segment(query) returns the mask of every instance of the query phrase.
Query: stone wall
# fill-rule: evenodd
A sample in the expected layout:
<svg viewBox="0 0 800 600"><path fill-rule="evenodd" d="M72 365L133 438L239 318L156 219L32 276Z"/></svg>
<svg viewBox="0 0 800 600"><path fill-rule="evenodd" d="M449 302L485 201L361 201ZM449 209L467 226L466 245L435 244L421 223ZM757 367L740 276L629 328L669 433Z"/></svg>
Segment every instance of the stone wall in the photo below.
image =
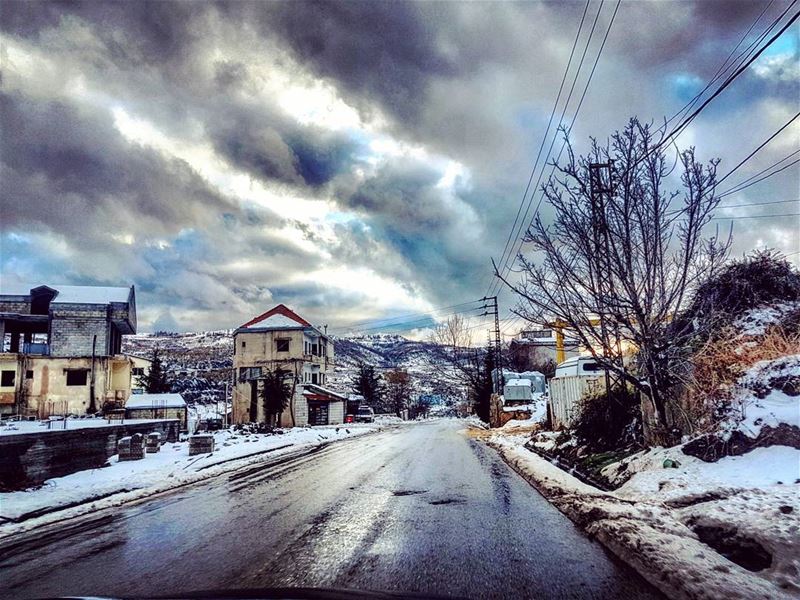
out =
<svg viewBox="0 0 800 600"><path fill-rule="evenodd" d="M137 433L145 435L152 432L160 432L164 440L176 440L179 434L181 423L177 420L164 420L150 423L120 424L69 430L52 430L14 435L8 434L0 436L0 490L22 489L40 484L50 478L62 476L82 470L102 467L108 458L116 453L116 444L120 438Z"/></svg>

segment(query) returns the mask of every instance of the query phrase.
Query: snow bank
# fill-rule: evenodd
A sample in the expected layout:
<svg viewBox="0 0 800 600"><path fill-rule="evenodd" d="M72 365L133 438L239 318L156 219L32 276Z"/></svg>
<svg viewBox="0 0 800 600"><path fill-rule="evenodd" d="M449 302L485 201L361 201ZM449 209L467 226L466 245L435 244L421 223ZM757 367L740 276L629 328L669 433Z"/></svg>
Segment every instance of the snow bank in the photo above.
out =
<svg viewBox="0 0 800 600"><path fill-rule="evenodd" d="M762 361L754 365L740 378L739 383L742 389L736 400L738 405L738 419L734 426L750 437L757 437L764 426L776 427L781 423L800 428L800 396L792 396L779 389L780 385L775 382L786 381L791 378L800 379L800 353L769 361Z"/></svg>
<svg viewBox="0 0 800 600"><path fill-rule="evenodd" d="M633 477L615 492L605 492L586 484L523 447L526 437L496 429L489 443L499 450L506 461L574 522L595 537L671 598L791 598L800 594L800 487L796 483L800 466L800 450L779 446L760 448L743 456L724 458L714 464L683 455L679 449L656 449L626 458L626 476L633 472ZM727 555L729 548L748 548L748 544L762 552L770 564L756 572L744 567L742 557ZM664 468L666 458L680 462L680 468ZM604 475L613 475L619 462L604 469Z"/></svg>

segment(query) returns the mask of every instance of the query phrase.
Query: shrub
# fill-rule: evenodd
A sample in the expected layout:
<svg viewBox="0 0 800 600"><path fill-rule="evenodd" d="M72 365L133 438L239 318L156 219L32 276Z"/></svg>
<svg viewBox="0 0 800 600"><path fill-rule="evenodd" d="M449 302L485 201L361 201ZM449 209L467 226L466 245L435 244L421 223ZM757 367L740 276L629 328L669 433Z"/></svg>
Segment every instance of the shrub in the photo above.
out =
<svg viewBox="0 0 800 600"><path fill-rule="evenodd" d="M638 444L641 437L640 402L637 394L626 386L615 386L608 395L604 391L584 398L580 405L579 414L573 425L574 432L579 441L593 451L606 451L619 449Z"/></svg>
<svg viewBox="0 0 800 600"><path fill-rule="evenodd" d="M729 414L734 391L738 381L750 367L761 361L768 361L800 353L800 333L792 332L782 327L776 326L768 329L764 335L751 339L744 339L731 327L723 329L717 337L707 341L694 354L692 359L693 367L681 403L684 429L691 433L696 433L711 430L718 422Z"/></svg>
<svg viewBox="0 0 800 600"><path fill-rule="evenodd" d="M716 321L720 317L727 319L738 316L748 310L768 304L796 301L800 300L800 274L783 255L771 250L763 250L729 263L697 289L693 302L687 311L686 318L712 318Z"/></svg>

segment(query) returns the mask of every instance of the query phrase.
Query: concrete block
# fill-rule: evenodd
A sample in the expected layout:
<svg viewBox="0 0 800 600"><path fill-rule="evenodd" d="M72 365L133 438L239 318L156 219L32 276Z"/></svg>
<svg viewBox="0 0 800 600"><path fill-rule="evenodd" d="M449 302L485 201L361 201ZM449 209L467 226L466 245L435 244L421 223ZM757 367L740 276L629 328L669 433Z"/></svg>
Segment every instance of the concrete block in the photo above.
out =
<svg viewBox="0 0 800 600"><path fill-rule="evenodd" d="M143 435L139 433L136 433L131 436L122 437L118 442L118 448L119 460L122 461L139 460L144 458L144 439Z"/></svg>
<svg viewBox="0 0 800 600"><path fill-rule="evenodd" d="M214 449L214 435L202 435L194 435L189 438L189 456L201 454L213 453Z"/></svg>
<svg viewBox="0 0 800 600"><path fill-rule="evenodd" d="M146 450L146 453L156 453L160 451L161 439L161 434L157 432L154 432L147 435L145 450Z"/></svg>

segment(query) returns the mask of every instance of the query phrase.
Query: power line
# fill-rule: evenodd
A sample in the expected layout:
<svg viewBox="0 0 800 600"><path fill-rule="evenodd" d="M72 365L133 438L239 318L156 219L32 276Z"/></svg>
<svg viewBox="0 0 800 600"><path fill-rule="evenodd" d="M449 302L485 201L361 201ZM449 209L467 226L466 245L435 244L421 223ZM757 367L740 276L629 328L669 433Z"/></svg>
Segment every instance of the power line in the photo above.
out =
<svg viewBox="0 0 800 600"><path fill-rule="evenodd" d="M398 331L403 331L402 327L407 328L404 330L421 328L425 325L429 326L434 316L442 317L460 314L465 314L479 310L485 310L485 305L447 312L436 315L429 313L419 313L423 315L418 318L409 320L383 323L368 327L354 327L337 329L338 332L360 333L385 329L390 329Z"/></svg>
<svg viewBox="0 0 800 600"><path fill-rule="evenodd" d="M800 213L789 213L785 214L761 215L747 215L735 216L717 217L713 217L709 220L729 220L748 219L767 218L790 217L796 216L800 216Z"/></svg>
<svg viewBox="0 0 800 600"><path fill-rule="evenodd" d="M750 51L753 46L768 33L768 31L775 27L776 21L763 33L759 36L728 65L734 54L774 2L774 0L770 1L761 12L723 62L718 68L713 77L707 83L703 89L699 92L677 112L665 122L663 128L683 113L691 109L708 89L743 56Z"/></svg>
<svg viewBox="0 0 800 600"><path fill-rule="evenodd" d="M559 119L559 127L561 126L583 66L596 26L604 4L604 0L601 0L598 10L595 16L576 70ZM521 221L517 218L509 233L509 237L501 257L500 262L502 264L507 261L506 252L509 248L508 244L511 239L515 239L520 235L529 211L541 177L540 175L533 192L527 204L525 213ZM489 288L485 294L487 296L497 291L499 286L496 286L496 281L490 276ZM553 146L557 137L557 132L552 140L544 161L543 170L550 155ZM525 197L527 196L533 176L538 165L538 155L537 157L537 164L532 171L529 183L526 189ZM572 58L572 53L563 78L566 79ZM540 150L544 145L550 127L543 138ZM575 41L577 44L580 34L580 27ZM525 198L524 196L520 206L520 211L525 202ZM581 27L585 17L585 12L581 22ZM520 226L518 231L516 225L518 221ZM557 101L553 108L557 108ZM589 1L586 7L588 9Z"/></svg>
<svg viewBox="0 0 800 600"><path fill-rule="evenodd" d="M568 136L576 121L590 85L614 22L622 0L618 0L616 4L594 62L577 107L574 113L569 127L566 134ZM516 248L513 253L509 254L504 263L501 258L500 269L504 277L510 268L509 262L514 258L519 251L524 237L520 236L515 244ZM535 195L538 190L544 170L546 166L546 160L540 173L535 187L528 204L523 221L527 220ZM592 28L590 36L581 59L581 66L589 45L594 28L600 13L599 9ZM549 158L557 137L553 137L546 157ZM498 277L493 283L498 291L503 287ZM563 123L563 118L566 111L567 105L565 106L560 119L560 124ZM566 138L562 143L561 149L559 153L559 159L566 142ZM541 203L541 196L534 213L534 217ZM578 71L573 82L573 89L577 79L580 71ZM528 228L532 222L533 217L528 224ZM571 96L572 90L570 90L570 98ZM602 10L602 3L600 8ZM551 169L551 176L553 171Z"/></svg>
<svg viewBox="0 0 800 600"><path fill-rule="evenodd" d="M725 209L757 206L778 204L787 203L791 203L800 202L800 199L792 199L790 200L781 200L771 201L756 203L749 203L733 205L721 205L717 208Z"/></svg>
<svg viewBox="0 0 800 600"><path fill-rule="evenodd" d="M800 153L800 149L798 149L772 164L739 183L730 188L718 196L719 197L733 193L741 186L743 186L753 180L792 157ZM787 168L793 164L794 164L798 161L795 161L783 168ZM776 173L781 171L779 169Z"/></svg>
<svg viewBox="0 0 800 600"><path fill-rule="evenodd" d="M338 326L331 329L334 330L344 330L363 325L369 325L384 322L394 321L404 319L420 316L432 315L439 312L466 306L480 302L483 302L483 298L447 306L437 307L428 311L383 318L351 323L346 325Z"/></svg>
<svg viewBox="0 0 800 600"><path fill-rule="evenodd" d="M800 158L784 166L745 185L741 184L724 192L718 196L720 198L739 192L747 188L757 184L764 180L769 178L787 169L800 162Z"/></svg>
<svg viewBox="0 0 800 600"><path fill-rule="evenodd" d="M717 186L723 182L734 173L764 147L785 129L795 120L800 116L800 112L798 112L782 126L749 154L732 169L721 179L717 181Z"/></svg>
<svg viewBox="0 0 800 600"><path fill-rule="evenodd" d="M587 0L572 47L569 57L549 119L548 123L537 154L531 173L521 200L512 226L505 243L501 256L505 256L509 244L514 236L514 233L534 176L539 164L540 157L550 130L563 90L565 82L571 66L589 6L591 0ZM486 294L488 294L491 288L487 287ZM492 278L490 274L489 283L491 284Z"/></svg>
<svg viewBox="0 0 800 600"><path fill-rule="evenodd" d="M686 117L668 134L633 165L634 167L645 159L651 154L661 148L673 138L680 134L707 106L729 86L769 47L800 17L800 12L796 12L783 26L779 31L770 38L768 42L764 45L743 64L730 75L727 78L702 104L687 117ZM792 6L798 1L794 0Z"/></svg>

